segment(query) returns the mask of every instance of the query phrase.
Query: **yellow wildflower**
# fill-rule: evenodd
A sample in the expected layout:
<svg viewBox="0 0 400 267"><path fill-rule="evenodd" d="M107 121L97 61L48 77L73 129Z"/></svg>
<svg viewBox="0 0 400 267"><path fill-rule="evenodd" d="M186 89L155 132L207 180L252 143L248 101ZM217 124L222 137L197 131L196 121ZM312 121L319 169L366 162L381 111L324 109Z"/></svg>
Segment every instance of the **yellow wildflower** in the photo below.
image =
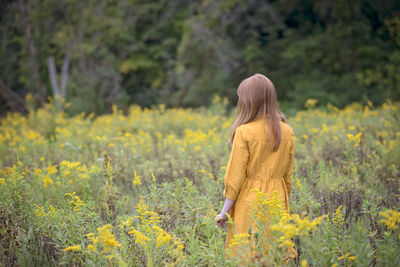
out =
<svg viewBox="0 0 400 267"><path fill-rule="evenodd" d="M97 228L97 237L95 234L91 233L87 234L88 239L92 241L92 244L88 245L88 250L93 251L95 251L98 245L99 245L104 249L99 253L101 254L105 253L111 250L116 247L120 247L122 245L115 239L115 235L109 230L113 228L113 226L109 224L107 224Z"/></svg>
<svg viewBox="0 0 400 267"><path fill-rule="evenodd" d="M51 205L49 205L49 209L50 213L51 214L55 212L55 208Z"/></svg>
<svg viewBox="0 0 400 267"><path fill-rule="evenodd" d="M155 225L154 224L153 229L158 233L156 243L156 247L162 246L163 245L169 242L172 238L168 233L161 228Z"/></svg>
<svg viewBox="0 0 400 267"><path fill-rule="evenodd" d="M37 176L42 173L42 170L39 168L35 168L34 171L34 175Z"/></svg>
<svg viewBox="0 0 400 267"><path fill-rule="evenodd" d="M45 216L46 214L43 207L40 206L36 204L34 204L35 210L35 215L38 217Z"/></svg>
<svg viewBox="0 0 400 267"><path fill-rule="evenodd" d="M354 141L355 143L354 142L354 147L357 147L358 146L360 142L360 138L362 134L362 132L361 132L356 135L351 134L347 134L347 136L350 141Z"/></svg>
<svg viewBox="0 0 400 267"><path fill-rule="evenodd" d="M311 108L315 106L318 102L318 100L316 99L310 98L312 99L307 99L305 103L305 107L307 108Z"/></svg>
<svg viewBox="0 0 400 267"><path fill-rule="evenodd" d="M49 175L53 174L58 172L58 168L57 170L56 166L51 166L53 165L49 164L47 170Z"/></svg>
<svg viewBox="0 0 400 267"><path fill-rule="evenodd" d="M129 225L130 227L132 223L132 219L130 217L126 220L122 220L119 225L119 228L120 226L121 230L125 230L124 229L129 227Z"/></svg>
<svg viewBox="0 0 400 267"><path fill-rule="evenodd" d="M296 178L296 185L298 189L302 189L303 186L298 178Z"/></svg>
<svg viewBox="0 0 400 267"><path fill-rule="evenodd" d="M75 196L76 192L72 192L74 193L66 193L65 196L70 196L70 198L73 199L69 202L74 205L73 210L76 211L80 211L80 207L84 205L84 204L76 194Z"/></svg>
<svg viewBox="0 0 400 267"><path fill-rule="evenodd" d="M67 168L68 169L73 169L78 167L81 163L79 162L72 162L64 160L61 163L60 161L60 166L63 166Z"/></svg>
<svg viewBox="0 0 400 267"><path fill-rule="evenodd" d="M247 244L249 243L249 239L250 235L247 233L238 233L240 234L235 234L233 239L230 244L230 246L234 246L240 244Z"/></svg>
<svg viewBox="0 0 400 267"><path fill-rule="evenodd" d="M43 179L43 184L45 188L50 184L51 184L51 185L55 183L53 181L47 174L44 180Z"/></svg>
<svg viewBox="0 0 400 267"><path fill-rule="evenodd" d="M321 126L322 126L321 132L323 132L321 133L328 132L329 129L328 128L326 124L324 123L323 122Z"/></svg>
<svg viewBox="0 0 400 267"><path fill-rule="evenodd" d="M340 205L336 210L333 218L332 221L336 226L339 226L343 224L344 222L344 217L342 211L342 205Z"/></svg>
<svg viewBox="0 0 400 267"><path fill-rule="evenodd" d="M111 260L116 257L114 256L116 255L112 254L105 257L106 258L109 260Z"/></svg>
<svg viewBox="0 0 400 267"><path fill-rule="evenodd" d="M81 251L81 245L77 245L73 246L70 246L66 248L63 250L64 252L69 251Z"/></svg>
<svg viewBox="0 0 400 267"><path fill-rule="evenodd" d="M138 243L143 245L144 246L145 246L147 241L151 239L149 238L139 231L137 230L133 227L131 227L131 231L127 232L130 234L134 234L135 236L135 243Z"/></svg>
<svg viewBox="0 0 400 267"><path fill-rule="evenodd" d="M136 171L135 169L134 173L134 177L133 184L136 185L140 185L141 183L141 179L137 176Z"/></svg>
<svg viewBox="0 0 400 267"><path fill-rule="evenodd" d="M338 257L338 260L342 260L349 257L350 255L351 257L351 253L348 253L340 257Z"/></svg>
<svg viewBox="0 0 400 267"><path fill-rule="evenodd" d="M380 212L379 215L385 218L380 221L385 224L387 228L391 230L395 230L399 228L400 222L400 212L393 210L387 210L383 212Z"/></svg>

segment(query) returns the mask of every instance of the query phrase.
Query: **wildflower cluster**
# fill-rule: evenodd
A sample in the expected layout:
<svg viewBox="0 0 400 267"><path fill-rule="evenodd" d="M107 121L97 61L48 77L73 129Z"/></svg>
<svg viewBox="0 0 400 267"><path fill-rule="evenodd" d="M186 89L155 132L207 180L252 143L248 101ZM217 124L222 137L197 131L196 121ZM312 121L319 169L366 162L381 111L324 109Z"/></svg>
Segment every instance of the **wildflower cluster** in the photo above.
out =
<svg viewBox="0 0 400 267"><path fill-rule="evenodd" d="M116 257L118 259L120 264L124 263L120 257L118 248L122 246L116 239L115 235L112 232L113 226L107 224L97 228L97 233L90 233L85 236L90 240L90 244L87 245L86 249L83 249L81 245L74 245L66 247L63 251L65 252L72 251L81 251L88 255L97 256L106 260L112 260Z"/></svg>
<svg viewBox="0 0 400 267"><path fill-rule="evenodd" d="M35 214L37 217L41 217L50 216L55 213L55 208L51 205L50 204L47 212L44 208L45 207L35 204L33 204L35 209Z"/></svg>
<svg viewBox="0 0 400 267"><path fill-rule="evenodd" d="M62 250L65 252L70 251L81 251L82 249L81 245L75 245L73 246L69 246Z"/></svg>
<svg viewBox="0 0 400 267"><path fill-rule="evenodd" d="M353 142L354 142L354 147L355 147L359 146L361 138L362 132L359 133L355 135L351 134L347 134L348 139Z"/></svg>
<svg viewBox="0 0 400 267"><path fill-rule="evenodd" d="M134 177L133 184L136 185L140 185L141 183L141 179L137 176L136 171L135 169L134 173Z"/></svg>
<svg viewBox="0 0 400 267"><path fill-rule="evenodd" d="M279 223L271 225L271 230L275 231L280 232L281 235L279 239L280 243L279 246L284 247L293 247L294 243L290 240L295 237L309 234L310 231L316 229L317 226L321 224L322 220L327 216L321 216L310 221L307 216L301 218L299 214L294 214L290 215L289 213L285 213L280 217Z"/></svg>
<svg viewBox="0 0 400 267"><path fill-rule="evenodd" d="M344 260L353 261L358 258L356 256L352 256L351 253L346 253L345 255L338 257L338 260Z"/></svg>
<svg viewBox="0 0 400 267"><path fill-rule="evenodd" d="M342 212L342 207L344 206L340 205L336 210L332 219L332 223L337 227L341 227L339 226L343 225L344 221L344 216Z"/></svg>
<svg viewBox="0 0 400 267"><path fill-rule="evenodd" d="M81 199L76 194L76 192L72 192L74 193L66 193L65 196L70 196L71 201L69 202L74 206L73 209L75 211L80 211L80 207L84 205L83 201L81 201Z"/></svg>
<svg viewBox="0 0 400 267"><path fill-rule="evenodd" d="M83 164L80 162L73 162L64 160L60 162L61 171L64 176L67 177L79 179L86 179L88 178L90 173L86 165L87 164ZM73 182L72 178L69 182L71 185ZM94 172L93 168L91 171Z"/></svg>
<svg viewBox="0 0 400 267"><path fill-rule="evenodd" d="M304 108L311 108L315 107L315 106L318 102L318 100L316 99L307 99L304 106L306 107Z"/></svg>
<svg viewBox="0 0 400 267"><path fill-rule="evenodd" d="M239 234L235 234L230 244L230 246L236 246L240 244L249 244L250 236L248 233L237 233Z"/></svg>
<svg viewBox="0 0 400 267"><path fill-rule="evenodd" d="M134 237L135 244L139 245L143 250L146 255L148 265L154 264L157 260L157 258L167 258L169 261L177 263L183 261L184 255L182 251L184 247L181 241L175 236L170 234L160 226L161 220L157 213L151 211L144 201L143 197L141 197L136 207L136 211L138 215L135 216L135 221L130 218L121 221L119 225L123 235L125 230L130 236ZM136 219L138 223L135 223Z"/></svg>
<svg viewBox="0 0 400 267"><path fill-rule="evenodd" d="M151 232L151 229L152 225L156 225L161 222L160 218L156 212L149 210L149 209L145 202L143 197L141 196L139 201L136 206L136 210L138 214L138 215L135 216L139 221L142 229L146 232Z"/></svg>
<svg viewBox="0 0 400 267"><path fill-rule="evenodd" d="M257 211L256 216L258 221L267 223L272 231L277 233L279 237L279 247L293 247L294 243L290 240L295 237L305 235L307 235L311 230L316 229L316 226L320 225L322 221L326 216L321 216L310 221L307 216L302 218L299 214L290 214L286 208L284 208L283 202L276 191L268 198L261 192L257 190Z"/></svg>
<svg viewBox="0 0 400 267"><path fill-rule="evenodd" d="M258 259L263 264L271 264L273 265L282 264L282 258L297 254L293 248L295 245L292 240L296 237L309 235L310 231L315 230L322 222L326 215L311 220L306 216L301 216L298 214L290 214L276 191L269 195L263 193L258 190L253 190L256 192L257 200L256 206L252 214L252 219L256 222L248 233L239 233L235 234L231 243L231 248L230 252L243 264L256 264L255 262L249 263L248 258ZM234 250L233 247L239 247L243 250L247 250L248 254L241 254Z"/></svg>
<svg viewBox="0 0 400 267"><path fill-rule="evenodd" d="M151 239L145 235L141 232L137 230L132 226L130 229L132 229L127 233L135 235L135 243L141 244L142 246L146 246L147 241L148 241Z"/></svg>
<svg viewBox="0 0 400 267"><path fill-rule="evenodd" d="M399 228L400 224L400 212L393 210L390 209L379 213L384 219L381 220L381 222L385 224L387 228L391 230L395 230Z"/></svg>
<svg viewBox="0 0 400 267"><path fill-rule="evenodd" d="M88 245L87 249L90 251L97 251L101 248L100 254L104 254L110 252L114 249L120 247L121 245L116 239L115 235L111 232L111 229L113 229L113 225L107 224L97 228L97 235L93 233L86 234L88 238L91 242L92 243Z"/></svg>

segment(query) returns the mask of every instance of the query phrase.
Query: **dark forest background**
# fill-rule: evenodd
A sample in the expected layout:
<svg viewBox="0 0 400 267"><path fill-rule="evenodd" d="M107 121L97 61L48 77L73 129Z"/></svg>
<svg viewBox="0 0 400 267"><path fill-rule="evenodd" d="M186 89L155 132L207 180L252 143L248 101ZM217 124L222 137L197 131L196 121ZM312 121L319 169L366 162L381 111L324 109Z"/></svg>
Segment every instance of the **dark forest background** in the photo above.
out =
<svg viewBox="0 0 400 267"><path fill-rule="evenodd" d="M0 6L0 114L10 110L25 111L27 99L30 105L40 105L56 94L63 96L72 104L67 111L73 114L81 112L103 113L110 111L113 103L124 109L133 103L146 107L163 103L168 107L195 107L209 104L215 94L227 97L233 106L237 102L236 88L241 80L257 72L265 74L275 83L281 105L288 110L296 110L303 107L306 99L313 98L323 105L329 102L339 107L354 102L365 102L369 100L380 105L386 98L400 100L400 1L390 0L302 0L263 1L257 0L200 0L196 1L172 0L150 1L124 0L26 0L6 1L2 0Z"/></svg>

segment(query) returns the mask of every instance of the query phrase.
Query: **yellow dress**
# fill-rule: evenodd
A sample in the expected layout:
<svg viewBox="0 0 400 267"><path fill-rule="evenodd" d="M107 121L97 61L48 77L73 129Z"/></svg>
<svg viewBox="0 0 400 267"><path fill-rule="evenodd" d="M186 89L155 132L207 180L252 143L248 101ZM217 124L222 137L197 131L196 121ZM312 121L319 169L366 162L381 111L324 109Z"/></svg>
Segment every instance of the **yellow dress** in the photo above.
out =
<svg viewBox="0 0 400 267"><path fill-rule="evenodd" d="M236 130L228 163L226 168L224 196L229 199L236 201L230 212L232 218L234 223L234 228L228 224L228 228L226 242L227 249L234 234L239 233L248 233L249 227L254 224L250 219L252 209L256 202L256 192L252 192L253 188L265 193L269 196L272 192L277 191L279 196L283 199L287 210L289 210L289 195L291 191L293 169L294 153L294 136L293 129L286 123L280 121L281 133L281 142L277 151L272 151L273 143L269 139L269 123L267 118L264 123L263 118L239 126Z"/></svg>

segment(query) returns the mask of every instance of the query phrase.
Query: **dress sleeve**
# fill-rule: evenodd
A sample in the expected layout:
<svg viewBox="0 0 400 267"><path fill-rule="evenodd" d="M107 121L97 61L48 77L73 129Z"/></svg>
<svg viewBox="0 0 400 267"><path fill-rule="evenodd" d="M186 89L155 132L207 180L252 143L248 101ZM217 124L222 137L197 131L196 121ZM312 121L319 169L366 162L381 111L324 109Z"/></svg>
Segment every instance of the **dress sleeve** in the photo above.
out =
<svg viewBox="0 0 400 267"><path fill-rule="evenodd" d="M295 148L294 134L292 132L292 136L293 138L290 147L289 153L289 157L288 166L284 176L284 179L287 191L288 196L290 195L291 191L291 190L293 175L294 156Z"/></svg>
<svg viewBox="0 0 400 267"><path fill-rule="evenodd" d="M248 146L243 137L242 131L238 128L236 131L233 142L231 151L230 156L226 170L225 177L225 184L224 195L227 199L236 200L244 182L246 177L246 173L247 165L249 157L249 151Z"/></svg>

